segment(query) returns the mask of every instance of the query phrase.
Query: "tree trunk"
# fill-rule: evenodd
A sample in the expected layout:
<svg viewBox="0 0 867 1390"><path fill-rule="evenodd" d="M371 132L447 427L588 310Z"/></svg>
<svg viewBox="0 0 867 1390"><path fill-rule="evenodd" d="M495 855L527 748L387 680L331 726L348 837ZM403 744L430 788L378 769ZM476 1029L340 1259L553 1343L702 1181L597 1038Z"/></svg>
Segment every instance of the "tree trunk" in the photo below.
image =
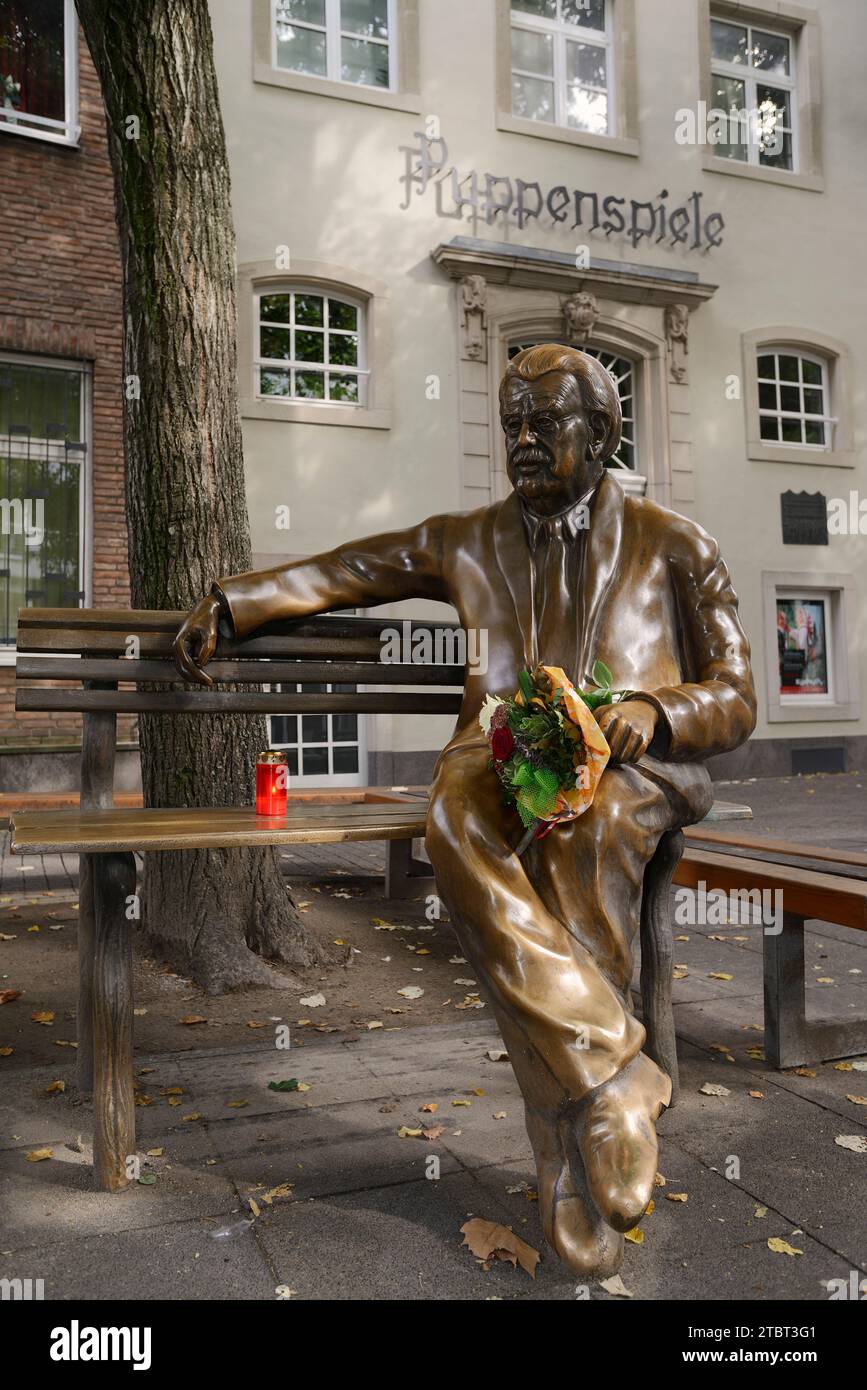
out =
<svg viewBox="0 0 867 1390"><path fill-rule="evenodd" d="M230 201L230 182L206 0L77 0L78 13L100 78L114 175L125 293L124 402L127 513L132 601L136 608L189 609L217 578L252 566L236 379L235 243ZM161 852L147 857L142 915L149 944L211 992L281 981L267 961L302 969L321 962L324 954L300 922L281 875L275 850ZM150 806L206 806L250 804L255 755L268 746L264 717L203 715L192 718L143 715L139 721L145 805Z"/></svg>

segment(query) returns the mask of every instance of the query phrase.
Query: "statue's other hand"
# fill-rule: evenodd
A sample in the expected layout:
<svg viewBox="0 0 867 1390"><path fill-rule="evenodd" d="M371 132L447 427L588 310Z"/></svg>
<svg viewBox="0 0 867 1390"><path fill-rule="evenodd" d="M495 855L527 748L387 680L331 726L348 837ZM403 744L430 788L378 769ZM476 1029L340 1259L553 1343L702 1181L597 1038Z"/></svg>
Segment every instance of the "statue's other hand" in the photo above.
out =
<svg viewBox="0 0 867 1390"><path fill-rule="evenodd" d="M207 594L193 609L182 624L174 641L172 650L177 670L184 679L191 680L209 687L213 684L211 677L202 669L212 656L217 646L220 611L219 600L212 594Z"/></svg>
<svg viewBox="0 0 867 1390"><path fill-rule="evenodd" d="M652 741L657 724L658 716L656 709L649 702L638 700L627 700L622 702L605 706L597 713L597 721L609 745L612 763L636 763L646 751Z"/></svg>

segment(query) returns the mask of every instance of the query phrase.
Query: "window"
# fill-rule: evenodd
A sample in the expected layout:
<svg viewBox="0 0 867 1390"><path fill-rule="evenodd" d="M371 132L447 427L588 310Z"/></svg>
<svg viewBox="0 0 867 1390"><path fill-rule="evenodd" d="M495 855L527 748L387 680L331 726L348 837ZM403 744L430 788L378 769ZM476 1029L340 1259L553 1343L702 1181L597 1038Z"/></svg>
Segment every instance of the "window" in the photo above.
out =
<svg viewBox="0 0 867 1390"><path fill-rule="evenodd" d="M511 40L512 114L517 117L549 123L599 135L611 134L611 22L612 0L511 0Z"/></svg>
<svg viewBox="0 0 867 1390"><path fill-rule="evenodd" d="M790 171L795 170L795 111L797 107L794 42L789 34L750 24L741 24L713 17L710 21L710 38L712 81L712 110L730 116L727 131L714 132L726 137L712 146L712 153L718 157L767 168Z"/></svg>
<svg viewBox="0 0 867 1390"><path fill-rule="evenodd" d="M3 0L0 10L0 130L62 143L76 143L79 137L77 78L77 28L73 0Z"/></svg>
<svg viewBox="0 0 867 1390"><path fill-rule="evenodd" d="M769 723L787 723L858 719L860 714L859 689L859 618L857 608L857 577L853 574L810 571L766 572L762 574L767 715Z"/></svg>
<svg viewBox="0 0 867 1390"><path fill-rule="evenodd" d="M329 402L346 406L364 406L366 399L367 372L364 368L363 307L359 302L299 287L264 291L256 294L257 392L259 396L277 399Z"/></svg>
<svg viewBox="0 0 867 1390"><path fill-rule="evenodd" d="M79 363L51 363L38 359L0 357L0 602L0 646L14 647L17 609L24 606L75 607L84 601L83 555L86 448L86 372Z"/></svg>
<svg viewBox="0 0 867 1390"><path fill-rule="evenodd" d="M590 346L580 349L598 360L615 382L619 395L623 420L621 441L617 451L607 463L608 467L637 471L636 450L635 366L633 362L610 351ZM509 346L508 356L511 360L522 350L537 345L535 340L514 343Z"/></svg>
<svg viewBox="0 0 867 1390"><path fill-rule="evenodd" d="M274 15L276 53L275 64L279 69L376 89L391 90L396 87L393 45L394 25L393 0L276 0Z"/></svg>
<svg viewBox="0 0 867 1390"><path fill-rule="evenodd" d="M828 413L828 382L826 362L820 357L783 350L762 349L757 358L760 439L767 442L802 445L820 449L831 449L834 420Z"/></svg>
<svg viewBox="0 0 867 1390"><path fill-rule="evenodd" d="M270 720L270 747L286 750L290 778L295 784L299 782L319 783L326 781L333 785L355 785L361 783L363 757L362 738L359 716L354 713L317 713L272 716ZM274 691L289 694L336 692L354 692L357 686L349 684L283 684L271 686Z"/></svg>

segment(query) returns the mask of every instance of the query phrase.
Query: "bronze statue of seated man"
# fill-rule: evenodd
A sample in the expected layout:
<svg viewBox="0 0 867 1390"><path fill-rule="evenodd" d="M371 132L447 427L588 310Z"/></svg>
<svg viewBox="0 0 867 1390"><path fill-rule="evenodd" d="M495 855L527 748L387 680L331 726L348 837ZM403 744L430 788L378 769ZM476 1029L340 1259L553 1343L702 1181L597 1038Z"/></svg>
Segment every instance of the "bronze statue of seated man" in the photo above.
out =
<svg viewBox="0 0 867 1390"><path fill-rule="evenodd" d="M526 349L510 362L501 385L500 408L513 490L506 499L471 513L435 516L405 530L340 545L331 552L266 571L218 580L185 621L174 644L178 669L188 679L209 681L203 668L214 653L222 618L240 639L267 622L418 597L450 602L465 629L488 630L488 671L468 669L457 731L437 762L425 841L441 893L466 956L491 1001L524 1099L546 1238L573 1270L585 1276L610 1274L620 1263L623 1235L641 1219L652 1194L658 1156L655 1121L670 1099L671 1081L642 1050L646 1032L633 1015L629 991L644 872L663 833L702 819L713 801L705 759L744 743L755 724L755 694L737 600L717 544L697 524L647 499L626 493L604 465L619 446L621 414L615 383L594 358L572 348L550 345ZM532 845L523 858L514 853L523 828L502 797L478 716L487 693L513 696L521 667L560 666L578 688L587 688L597 658L610 667L616 687L639 693L597 712L612 755L589 809Z"/></svg>

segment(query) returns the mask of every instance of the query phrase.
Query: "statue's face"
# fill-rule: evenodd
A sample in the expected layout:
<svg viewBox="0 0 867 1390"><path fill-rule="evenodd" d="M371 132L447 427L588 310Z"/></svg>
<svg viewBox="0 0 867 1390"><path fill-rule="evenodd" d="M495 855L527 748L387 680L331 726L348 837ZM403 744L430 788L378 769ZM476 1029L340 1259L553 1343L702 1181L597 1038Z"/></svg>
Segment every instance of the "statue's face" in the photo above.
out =
<svg viewBox="0 0 867 1390"><path fill-rule="evenodd" d="M571 375L555 369L529 382L510 376L501 394L501 421L506 440L508 477L522 500L540 514L552 514L566 508L588 491L602 472L601 451L606 429L605 418L595 414L587 420L578 386Z"/></svg>

